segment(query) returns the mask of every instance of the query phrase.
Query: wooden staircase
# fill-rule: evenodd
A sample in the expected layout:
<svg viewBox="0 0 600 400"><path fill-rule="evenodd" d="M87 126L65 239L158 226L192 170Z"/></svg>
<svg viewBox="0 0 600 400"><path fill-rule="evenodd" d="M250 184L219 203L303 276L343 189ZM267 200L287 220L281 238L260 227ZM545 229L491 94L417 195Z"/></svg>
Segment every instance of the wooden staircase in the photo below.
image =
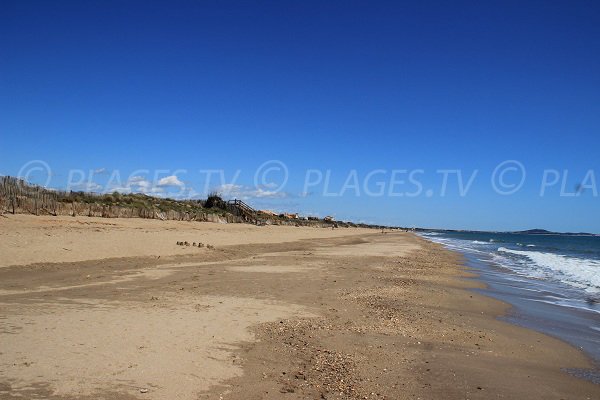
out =
<svg viewBox="0 0 600 400"><path fill-rule="evenodd" d="M258 221L258 212L247 204L241 200L235 199L227 201L227 207L228 211L235 215L239 216L243 218L248 222L257 223Z"/></svg>

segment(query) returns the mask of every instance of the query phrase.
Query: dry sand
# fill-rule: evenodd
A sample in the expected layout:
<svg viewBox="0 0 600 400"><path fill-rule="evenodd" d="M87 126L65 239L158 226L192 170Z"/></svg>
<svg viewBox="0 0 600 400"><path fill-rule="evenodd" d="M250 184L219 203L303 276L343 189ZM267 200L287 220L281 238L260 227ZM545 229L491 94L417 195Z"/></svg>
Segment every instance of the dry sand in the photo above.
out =
<svg viewBox="0 0 600 400"><path fill-rule="evenodd" d="M496 320L507 306L465 289L480 286L463 270L459 256L409 234L343 229L336 230L199 223L12 216L0 219L0 229L3 235L0 257L0 317L0 399L213 399L303 399L326 398L373 399L486 399L493 398L600 399L600 386L569 376L562 368L590 368L589 360L577 350L553 338ZM198 241L203 234L217 249L179 248L176 240ZM56 251L68 239L73 252ZM124 240L137 246L130 257ZM101 250L86 244L98 239Z"/></svg>
<svg viewBox="0 0 600 400"><path fill-rule="evenodd" d="M263 243L277 243L307 239L337 237L359 233L362 229L345 229L301 228L290 226L257 226L246 224L225 224L155 220L132 218L111 219L95 217L41 216L17 215L0 216L0 267L14 265L22 265L43 262L69 262L102 259L116 257L160 256L182 254L193 254L196 250L191 247L174 246L177 241L200 242L217 246Z"/></svg>
<svg viewBox="0 0 600 400"><path fill-rule="evenodd" d="M66 298L58 303L40 303L21 307L18 315L6 319L3 324L2 378L13 384L10 391L13 395L21 394L26 398L35 394L46 396L51 394L58 397L89 396L95 398L113 392L137 394L146 389L150 392L145 398L160 399L195 399L198 391L241 374L241 365L235 363L234 344L253 339L248 329L252 325L296 314L300 308L276 302L239 297L204 296L191 299L179 298L172 302L167 296L146 307L136 302L76 301Z"/></svg>

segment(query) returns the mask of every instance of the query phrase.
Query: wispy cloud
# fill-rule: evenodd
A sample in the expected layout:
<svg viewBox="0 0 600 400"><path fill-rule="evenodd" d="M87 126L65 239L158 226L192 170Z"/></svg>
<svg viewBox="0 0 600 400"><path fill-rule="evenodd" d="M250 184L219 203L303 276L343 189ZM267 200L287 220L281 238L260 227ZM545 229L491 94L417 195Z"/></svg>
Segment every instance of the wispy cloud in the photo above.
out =
<svg viewBox="0 0 600 400"><path fill-rule="evenodd" d="M133 176L128 179L128 181L121 185L115 186L110 188L106 191L115 191L121 193L139 193L159 195L164 193L164 188L157 185L153 185L149 180L142 176Z"/></svg>
<svg viewBox="0 0 600 400"><path fill-rule="evenodd" d="M262 187L256 188L241 185L231 184L224 184L214 189L223 196L231 198L232 197L238 198L243 200L256 198L259 199L281 199L290 197L287 192L271 190Z"/></svg>
<svg viewBox="0 0 600 400"><path fill-rule="evenodd" d="M147 190L151 188L152 186L151 182L142 176L134 176L128 179L127 186L132 187L132 186L137 188L141 190Z"/></svg>
<svg viewBox="0 0 600 400"><path fill-rule="evenodd" d="M180 181L176 175L172 175L160 179L157 184L158 187L183 187L186 185L181 181Z"/></svg>
<svg viewBox="0 0 600 400"><path fill-rule="evenodd" d="M92 181L82 183L78 184L71 187L71 190L91 192L102 191L103 187L103 186L97 183Z"/></svg>

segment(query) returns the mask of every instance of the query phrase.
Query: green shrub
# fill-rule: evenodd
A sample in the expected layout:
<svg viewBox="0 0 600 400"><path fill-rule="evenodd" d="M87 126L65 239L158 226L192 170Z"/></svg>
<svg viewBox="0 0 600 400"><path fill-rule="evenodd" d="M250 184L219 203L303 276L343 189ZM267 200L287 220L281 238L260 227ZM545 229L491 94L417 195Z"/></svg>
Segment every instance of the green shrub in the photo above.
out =
<svg viewBox="0 0 600 400"><path fill-rule="evenodd" d="M210 193L205 203L205 208L213 208L226 209L226 203L222 198L217 192L213 192L211 193Z"/></svg>

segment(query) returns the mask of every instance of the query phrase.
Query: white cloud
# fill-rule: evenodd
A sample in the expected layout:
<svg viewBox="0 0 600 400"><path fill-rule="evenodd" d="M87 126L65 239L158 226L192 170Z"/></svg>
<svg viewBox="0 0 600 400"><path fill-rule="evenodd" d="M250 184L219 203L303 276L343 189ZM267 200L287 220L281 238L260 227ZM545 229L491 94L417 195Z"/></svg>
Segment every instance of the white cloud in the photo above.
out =
<svg viewBox="0 0 600 400"><path fill-rule="evenodd" d="M146 181L146 179L142 176L133 176L128 179L128 182L133 183L144 181Z"/></svg>
<svg viewBox="0 0 600 400"><path fill-rule="evenodd" d="M141 193L159 196L170 196L181 197L194 189L190 188L186 188L184 183L179 180L175 175L160 179L158 182L153 182L148 180L143 176L134 176L129 178L127 182L117 189L123 193ZM168 187L173 187L178 188L177 193L172 193L168 192Z"/></svg>
<svg viewBox="0 0 600 400"><path fill-rule="evenodd" d="M233 197L241 199L250 199L254 198L269 199L280 199L289 197L288 193L279 191L266 190L262 188L255 189L253 188L240 185L230 184L225 184L216 188L215 191L219 193L225 197Z"/></svg>
<svg viewBox="0 0 600 400"><path fill-rule="evenodd" d="M243 190L243 186L239 185L231 184L224 184L215 189L218 193L224 194L222 195L235 194L239 193Z"/></svg>
<svg viewBox="0 0 600 400"><path fill-rule="evenodd" d="M151 182L140 176L135 176L131 178L127 181L127 186L134 186L138 188L138 190L143 191L147 191L145 190L151 189Z"/></svg>
<svg viewBox="0 0 600 400"><path fill-rule="evenodd" d="M250 193L251 198L252 197L263 198L285 198L289 195L286 194L288 193L277 191L264 190L260 188Z"/></svg>
<svg viewBox="0 0 600 400"><path fill-rule="evenodd" d="M180 181L176 175L172 175L160 179L157 184L157 186L161 187L168 186L173 186L182 187L186 185L181 181Z"/></svg>
<svg viewBox="0 0 600 400"><path fill-rule="evenodd" d="M86 192L95 191L99 191L104 188L103 187L103 186L96 183L96 182L95 182L90 181L86 182L74 185L71 188L71 190L82 191Z"/></svg>

